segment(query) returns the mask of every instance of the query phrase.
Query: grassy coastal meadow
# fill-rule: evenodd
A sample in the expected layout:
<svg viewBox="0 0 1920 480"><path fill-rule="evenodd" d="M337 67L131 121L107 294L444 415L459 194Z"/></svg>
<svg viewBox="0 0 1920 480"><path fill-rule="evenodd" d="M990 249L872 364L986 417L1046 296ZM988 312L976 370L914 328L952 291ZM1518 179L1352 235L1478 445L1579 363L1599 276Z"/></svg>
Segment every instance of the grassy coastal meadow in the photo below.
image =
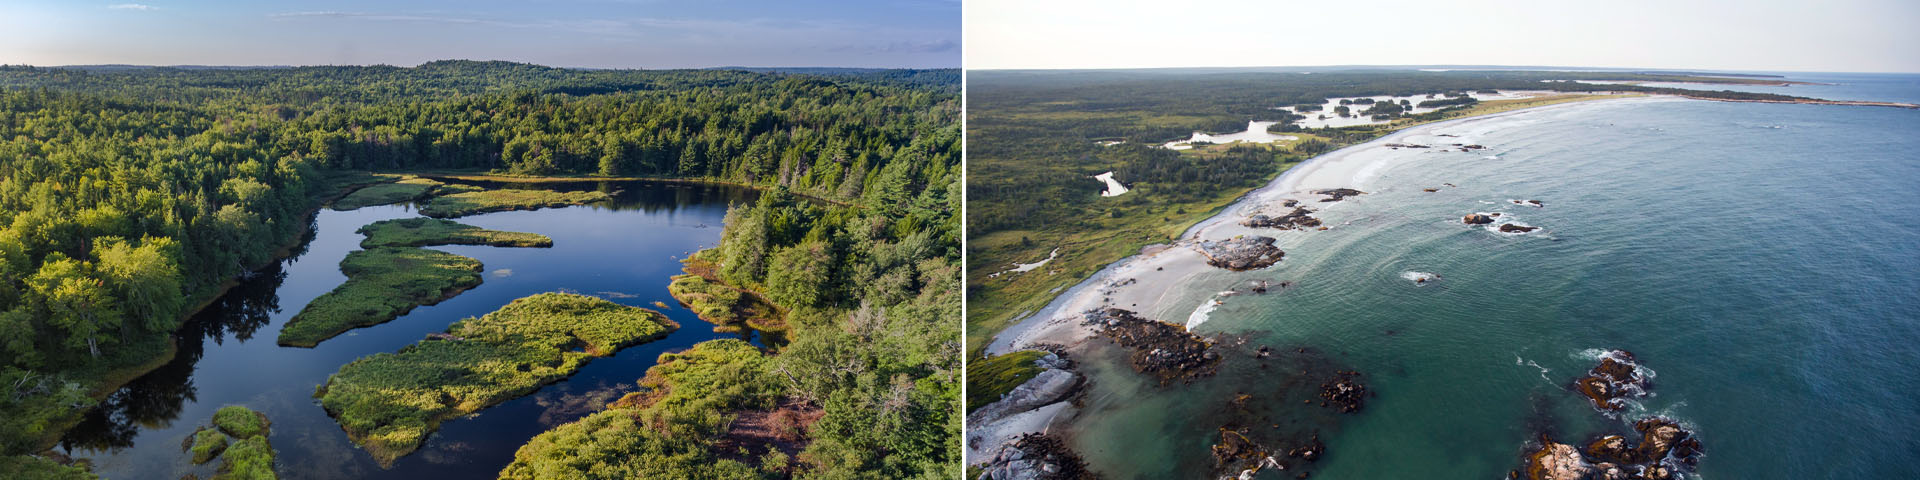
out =
<svg viewBox="0 0 1920 480"><path fill-rule="evenodd" d="M1639 86L1641 73L1367 70L1219 69L1200 71L1009 71L969 72L968 464L973 475L996 479L1063 471L1064 478L1283 478L1304 475L1383 479L1428 475L1440 464L1466 476L1567 479L1621 472L1622 478L1764 477L1752 456L1764 450L1730 432L1785 432L1702 412L1739 404L1755 412L1778 410L1725 397L1733 388L1697 376L1714 356L1619 329L1690 339L1750 313L1739 308L1676 313L1656 308L1703 292L1618 287L1621 281L1667 285L1670 278L1616 269L1689 264L1705 275L1730 266L1687 254L1714 238L1631 221L1635 199L1657 198L1683 178L1739 175L1709 166L1769 165L1811 155L1810 148L1783 146L1781 127L1828 132L1877 117L1882 131L1912 124L1897 89L1856 102L1821 102L1824 85L1766 76L1664 78L1660 87ZM1722 205L1680 200L1655 217L1728 218ZM1855 147L1860 163L1897 161L1909 148ZM1657 230L1673 255L1620 251L1623 242L1645 242ZM1721 82L1772 86L1764 98L1709 90ZM1901 472L1900 462L1848 462L1843 468L1858 474ZM1783 305L1772 311L1792 319L1825 315ZM1663 299L1641 308L1627 308L1609 298ZM1457 442L1411 445L1386 439L1444 438ZM1739 344L1780 333L1780 329L1733 336ZM1807 474L1823 468L1811 460L1786 468ZM1568 288L1595 301L1556 301ZM1905 388L1896 382L1873 382L1872 393ZM1714 278L1719 286L1768 280ZM1724 368L1760 368L1778 358ZM1790 378L1764 388L1792 389ZM1770 184L1755 194L1782 195ZM1744 112L1751 120L1721 125Z"/></svg>
<svg viewBox="0 0 1920 480"><path fill-rule="evenodd" d="M10 360L0 371L12 393L0 399L6 450L0 475L12 478L180 477L400 478L432 471L465 477L932 478L959 475L959 74L953 70L828 70L815 73L730 70L571 70L502 62L443 61L412 67L318 67L235 69L0 67L0 191L0 256L9 267L0 301ZM276 418L272 431L211 433L174 420L224 404L250 406ZM688 321L712 322L712 328L679 329Z"/></svg>

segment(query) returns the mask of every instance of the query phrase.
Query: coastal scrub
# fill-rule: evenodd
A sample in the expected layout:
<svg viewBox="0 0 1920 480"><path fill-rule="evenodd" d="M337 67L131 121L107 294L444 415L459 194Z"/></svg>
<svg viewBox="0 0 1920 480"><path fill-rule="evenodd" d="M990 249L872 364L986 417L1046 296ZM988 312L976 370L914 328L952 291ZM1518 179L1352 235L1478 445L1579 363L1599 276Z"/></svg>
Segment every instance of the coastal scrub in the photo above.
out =
<svg viewBox="0 0 1920 480"><path fill-rule="evenodd" d="M442 245L482 245L502 247L552 247L552 239L544 235L532 233L491 230L442 219L415 217L380 221L362 227L355 232L368 236L360 244L362 248L393 247L420 247Z"/></svg>
<svg viewBox="0 0 1920 480"><path fill-rule="evenodd" d="M607 200L611 196L604 192L594 191L560 192L544 190L499 189L495 190L474 191L436 197L427 202L419 211L424 215L437 218L450 218L489 212L519 210L527 210L583 204Z"/></svg>
<svg viewBox="0 0 1920 480"><path fill-rule="evenodd" d="M1025 350L994 356L971 362L966 375L967 389L967 408L969 412L997 401L1004 395L1039 374L1043 370L1034 362L1045 356L1047 352L1035 350Z"/></svg>
<svg viewBox="0 0 1920 480"><path fill-rule="evenodd" d="M788 329L782 312L758 293L730 286L717 275L717 267L710 259L712 250L704 250L683 261L685 274L674 276L669 287L670 294L705 321L715 324L714 331L726 333L738 332L746 328L776 335Z"/></svg>
<svg viewBox="0 0 1920 480"><path fill-rule="evenodd" d="M631 394L598 413L544 432L520 448L498 478L505 480L528 480L540 478L764 478L783 474L808 423L803 415L788 415L774 405L783 389L768 373L768 359L754 346L737 338L703 342L683 352L663 354L639 383L650 390ZM746 433L747 415L734 412L756 409L772 413L760 417L776 437L786 437L786 441Z"/></svg>
<svg viewBox="0 0 1920 480"><path fill-rule="evenodd" d="M533 392L541 386L566 378L595 357L611 355L624 347L660 338L679 327L659 313L592 297L560 293L545 293L518 299L490 314L453 323L445 334L438 334L394 353L381 353L361 358L344 366L315 392L325 410L337 420L352 440L366 448L382 465L391 465L394 460L417 449L442 421L463 416Z"/></svg>
<svg viewBox="0 0 1920 480"><path fill-rule="evenodd" d="M480 284L482 264L478 260L435 250L405 247L385 247L351 252L341 263L341 270L348 278L343 284L313 300L284 326L277 342L285 346L309 347L351 329L390 321L420 305L437 303Z"/></svg>

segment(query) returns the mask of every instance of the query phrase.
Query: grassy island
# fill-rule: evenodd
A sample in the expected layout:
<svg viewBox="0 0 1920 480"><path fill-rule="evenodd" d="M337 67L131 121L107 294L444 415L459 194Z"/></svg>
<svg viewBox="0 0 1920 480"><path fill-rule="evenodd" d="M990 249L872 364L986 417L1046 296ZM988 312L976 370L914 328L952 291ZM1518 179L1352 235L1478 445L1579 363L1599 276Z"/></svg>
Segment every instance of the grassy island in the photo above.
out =
<svg viewBox="0 0 1920 480"><path fill-rule="evenodd" d="M341 263L341 270L349 278L343 284L313 300L283 327L277 343L287 346L309 347L351 329L390 321L420 305L434 304L481 284L481 262L471 258L429 249L401 247L385 247L351 252Z"/></svg>
<svg viewBox="0 0 1920 480"><path fill-rule="evenodd" d="M218 456L222 461L218 472L213 478L217 480L264 480L278 478L273 470L275 454L267 439L270 424L265 415L242 406L230 405L218 410L213 419L213 428L203 427L192 434L187 440L194 464L203 464Z"/></svg>
<svg viewBox="0 0 1920 480"><path fill-rule="evenodd" d="M431 179L416 177L406 177L395 181L367 186L356 190L333 202L332 206L335 210L348 211L370 206L384 205L425 199L431 195L449 193L442 187L454 187L459 188L464 186L450 186Z"/></svg>
<svg viewBox="0 0 1920 480"><path fill-rule="evenodd" d="M782 312L758 293L733 287L720 278L716 272L717 267L710 258L712 250L705 250L683 261L687 273L673 277L668 289L671 295L697 314L701 319L714 324L715 332L739 332L746 327L777 337L788 329Z"/></svg>
<svg viewBox="0 0 1920 480"><path fill-rule="evenodd" d="M529 210L583 204L607 200L611 196L604 192L593 191L561 192L542 190L499 189L495 190L472 191L436 197L430 200L420 211L424 215L437 218L451 218L481 213L518 210Z"/></svg>
<svg viewBox="0 0 1920 480"><path fill-rule="evenodd" d="M395 353L374 354L345 365L316 391L316 396L352 439L384 466L417 449L440 423L531 393L541 386L568 377L593 358L611 355L624 347L660 338L679 327L658 312L575 294L545 293L518 299L490 314L454 323L445 334L438 334Z"/></svg>
<svg viewBox="0 0 1920 480"><path fill-rule="evenodd" d="M768 374L770 360L752 345L737 338L703 342L683 352L663 354L640 382L648 391L630 394L605 410L540 434L516 452L513 462L500 473L500 479L525 480L545 478L779 478L787 471L810 419L806 411L776 405L783 388ZM766 426L764 438L744 434L747 425Z"/></svg>
<svg viewBox="0 0 1920 480"><path fill-rule="evenodd" d="M997 401L1005 394L1038 375L1043 370L1033 363L1048 353L1034 350L1023 350L973 361L966 376L967 388L967 407L970 412Z"/></svg>
<svg viewBox="0 0 1920 480"><path fill-rule="evenodd" d="M552 247L552 239L541 234L492 230L459 223L449 220L416 217L380 221L362 227L355 232L368 236L361 243L361 248L396 247L421 247L441 245L483 245L503 247Z"/></svg>

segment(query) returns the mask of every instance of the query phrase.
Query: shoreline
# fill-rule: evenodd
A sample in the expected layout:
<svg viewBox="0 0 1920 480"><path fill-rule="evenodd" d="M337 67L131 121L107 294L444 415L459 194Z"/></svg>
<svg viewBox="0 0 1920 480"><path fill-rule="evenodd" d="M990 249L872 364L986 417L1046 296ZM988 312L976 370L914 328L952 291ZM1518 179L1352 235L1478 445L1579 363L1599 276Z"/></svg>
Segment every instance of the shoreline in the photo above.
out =
<svg viewBox="0 0 1920 480"><path fill-rule="evenodd" d="M1189 278L1220 270L1207 264L1207 258L1192 246L1200 240L1217 240L1250 233L1281 237L1289 232L1239 226L1239 220L1290 199L1322 210L1341 207L1339 202L1323 203L1310 190L1330 188L1354 188L1366 191L1368 178L1393 161L1389 143L1403 143L1408 137L1432 136L1435 129L1508 118L1516 115L1601 102L1638 101L1673 101L1678 96L1624 96L1545 105L1414 125L1374 139L1308 159L1234 201L1217 214L1189 226L1174 243L1147 246L1142 252L1107 265L1080 283L1068 288L1039 310L995 335L985 349L988 355L997 355L1045 344L1058 344L1071 350L1094 336L1092 331L1079 323L1082 312L1105 306L1129 309L1150 317L1154 316L1139 305L1156 306ZM1133 281L1142 276L1152 276L1151 282ZM1471 143L1470 136L1456 140Z"/></svg>

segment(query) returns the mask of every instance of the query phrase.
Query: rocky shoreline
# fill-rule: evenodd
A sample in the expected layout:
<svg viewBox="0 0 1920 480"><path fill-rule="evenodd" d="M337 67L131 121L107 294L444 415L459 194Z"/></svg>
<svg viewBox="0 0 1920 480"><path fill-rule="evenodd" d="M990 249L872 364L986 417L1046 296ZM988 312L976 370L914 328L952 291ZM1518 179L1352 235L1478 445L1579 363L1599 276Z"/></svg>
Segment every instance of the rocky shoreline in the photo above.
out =
<svg viewBox="0 0 1920 480"><path fill-rule="evenodd" d="M1207 258L1209 265L1233 271L1244 271L1265 268L1279 262L1286 253L1274 245L1276 238L1261 236L1243 236L1221 241L1201 241L1195 245L1196 249Z"/></svg>
<svg viewBox="0 0 1920 480"><path fill-rule="evenodd" d="M1129 360L1135 371L1153 376L1164 386L1176 381L1190 383L1196 379L1212 376L1219 368L1220 356L1211 350L1211 343L1180 326L1139 317L1134 312L1115 308L1107 308L1087 313L1085 323L1095 328L1098 334L1132 350Z"/></svg>
<svg viewBox="0 0 1920 480"><path fill-rule="evenodd" d="M1539 434L1540 445L1527 453L1524 469L1511 471L1508 478L1535 480L1667 480L1683 478L1694 469L1704 451L1701 443L1689 428L1670 418L1655 415L1641 418L1632 424L1632 433L1605 433L1586 443L1584 450L1568 443L1559 443L1548 433ZM1574 383L1574 390L1584 396L1604 414L1611 416L1626 409L1626 399L1645 396L1650 384L1630 352L1615 350L1603 354L1599 363Z"/></svg>

